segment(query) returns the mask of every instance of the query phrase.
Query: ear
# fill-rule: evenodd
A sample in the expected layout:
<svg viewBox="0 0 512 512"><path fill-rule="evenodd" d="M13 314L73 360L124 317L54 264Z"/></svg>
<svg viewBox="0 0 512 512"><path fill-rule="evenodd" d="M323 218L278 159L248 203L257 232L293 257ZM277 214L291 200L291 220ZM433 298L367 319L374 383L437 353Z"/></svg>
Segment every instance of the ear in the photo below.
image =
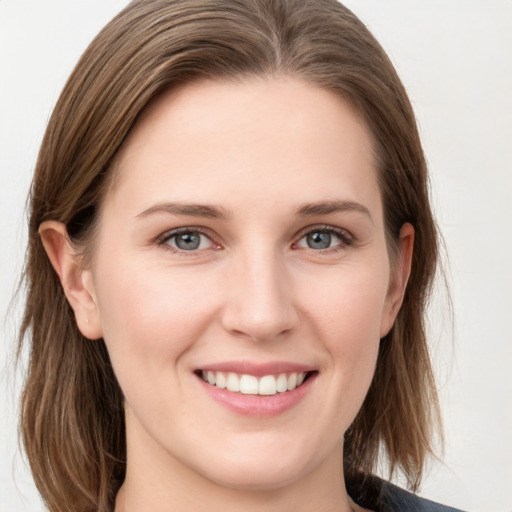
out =
<svg viewBox="0 0 512 512"><path fill-rule="evenodd" d="M102 337L102 332L99 311L91 271L82 267L80 258L72 246L67 231L66 227L63 223L55 221L46 221L41 224L39 231L44 247L49 259L59 278L65 294L74 312L78 328L85 337L91 339L97 339Z"/></svg>
<svg viewBox="0 0 512 512"><path fill-rule="evenodd" d="M405 222L400 231L397 243L397 252L394 263L392 262L390 281L388 289L381 323L380 336L382 338L388 334L391 329L402 304L411 269L415 232L413 226Z"/></svg>

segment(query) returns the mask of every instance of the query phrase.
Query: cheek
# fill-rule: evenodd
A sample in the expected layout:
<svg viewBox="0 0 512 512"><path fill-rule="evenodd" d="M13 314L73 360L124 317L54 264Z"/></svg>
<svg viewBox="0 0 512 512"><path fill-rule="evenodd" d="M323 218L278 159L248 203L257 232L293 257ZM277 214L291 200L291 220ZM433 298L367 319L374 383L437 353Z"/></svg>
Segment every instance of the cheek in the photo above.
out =
<svg viewBox="0 0 512 512"><path fill-rule="evenodd" d="M314 283L309 283L307 290L303 290L302 295L307 298L303 309L316 318L316 324L329 333L329 339L338 341L332 346L333 350L364 348L365 340L379 340L380 324L384 313L388 283L388 273L384 270L380 272L380 265L346 269L341 272L323 276Z"/></svg>
<svg viewBox="0 0 512 512"><path fill-rule="evenodd" d="M380 271L381 265L376 265L361 269L355 268L318 282L316 286L309 288L308 301L303 309L313 318L311 323L317 330L316 337L321 340L330 357L330 363L334 367L338 382L342 381L343 387L352 389L355 401L362 401L373 376L380 343L380 327L385 306L388 279L386 270ZM351 390L346 396L352 396Z"/></svg>
<svg viewBox="0 0 512 512"><path fill-rule="evenodd" d="M100 285L97 294L104 338L117 376L122 386L124 381L129 383L134 375L139 376L139 385L143 385L146 376L164 376L168 379L172 379L174 374L160 371L170 364L179 365L180 359L195 342L202 337L209 324L214 307L207 292L208 283L202 280L202 287L188 272L174 272L162 267L145 268L143 264L137 266L137 260L124 265L108 266L98 269L97 281Z"/></svg>

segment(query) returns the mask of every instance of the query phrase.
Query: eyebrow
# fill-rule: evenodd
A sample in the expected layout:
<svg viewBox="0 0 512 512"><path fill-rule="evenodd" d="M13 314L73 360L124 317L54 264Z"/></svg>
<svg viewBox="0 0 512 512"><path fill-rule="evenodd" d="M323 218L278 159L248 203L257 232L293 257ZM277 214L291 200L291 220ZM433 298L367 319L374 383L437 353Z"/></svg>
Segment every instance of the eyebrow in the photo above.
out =
<svg viewBox="0 0 512 512"><path fill-rule="evenodd" d="M231 216L230 212L221 206L183 203L167 202L162 202L154 205L138 214L136 217L145 217L157 213L166 213L174 215L178 215L200 217L212 219L225 219Z"/></svg>
<svg viewBox="0 0 512 512"><path fill-rule="evenodd" d="M231 212L220 206L210 205L169 202L162 202L154 205L138 214L137 218L145 217L157 213L166 213L174 215L178 215L198 217L213 219L226 219L231 217ZM357 212L362 213L368 217L373 223L373 219L368 208L359 203L351 201L321 201L312 203L305 204L296 209L295 214L299 216L312 217L310 216L328 215L341 212Z"/></svg>
<svg viewBox="0 0 512 512"><path fill-rule="evenodd" d="M301 206L297 209L296 213L301 216L308 216L327 215L342 212L357 212L362 213L368 217L373 223L373 219L368 208L359 203L351 201L323 201L321 202L310 203Z"/></svg>

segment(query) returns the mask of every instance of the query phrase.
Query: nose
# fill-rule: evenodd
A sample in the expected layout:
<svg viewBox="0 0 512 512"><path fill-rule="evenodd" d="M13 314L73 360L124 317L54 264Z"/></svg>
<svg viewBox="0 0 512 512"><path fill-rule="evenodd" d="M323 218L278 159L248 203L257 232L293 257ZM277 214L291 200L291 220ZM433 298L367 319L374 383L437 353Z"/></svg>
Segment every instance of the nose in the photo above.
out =
<svg viewBox="0 0 512 512"><path fill-rule="evenodd" d="M235 336L246 338L258 342L278 340L289 334L295 327L298 321L298 314L294 302L292 282L283 262L274 254L269 251L265 252L261 251L238 259L231 267L226 289L227 300L222 315L223 328Z"/></svg>

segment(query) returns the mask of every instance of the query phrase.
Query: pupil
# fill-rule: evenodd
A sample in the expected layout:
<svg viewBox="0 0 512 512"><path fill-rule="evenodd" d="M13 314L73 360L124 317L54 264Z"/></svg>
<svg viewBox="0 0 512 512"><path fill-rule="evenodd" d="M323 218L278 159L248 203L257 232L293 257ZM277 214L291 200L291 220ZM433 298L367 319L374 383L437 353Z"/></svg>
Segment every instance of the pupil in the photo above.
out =
<svg viewBox="0 0 512 512"><path fill-rule="evenodd" d="M200 244L200 237L197 233L189 232L187 233L183 233L177 236L176 240L176 244L180 249L185 250L193 250L198 248Z"/></svg>
<svg viewBox="0 0 512 512"><path fill-rule="evenodd" d="M331 235L328 233L319 232L315 232L307 235L307 242L309 247L315 249L325 249L330 247L331 241Z"/></svg>

